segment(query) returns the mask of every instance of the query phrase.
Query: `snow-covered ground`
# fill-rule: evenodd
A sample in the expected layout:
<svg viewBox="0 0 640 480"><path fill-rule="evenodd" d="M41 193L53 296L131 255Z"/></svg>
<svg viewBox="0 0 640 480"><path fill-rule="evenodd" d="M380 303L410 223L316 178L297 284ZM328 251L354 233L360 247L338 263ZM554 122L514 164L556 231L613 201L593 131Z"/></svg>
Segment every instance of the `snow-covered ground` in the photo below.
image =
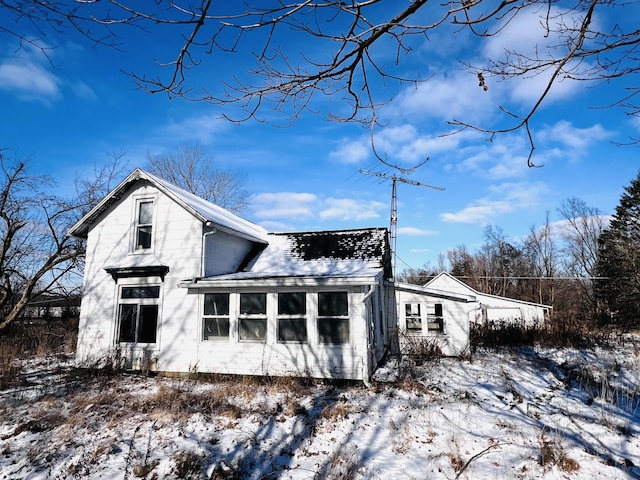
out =
<svg viewBox="0 0 640 480"><path fill-rule="evenodd" d="M163 479L167 478L328 479L635 479L640 478L640 344L629 341L615 349L556 349L524 348L513 351L486 351L465 359L440 359L417 366L391 363L381 369L373 386L304 385L292 380L257 381L237 379L212 382L130 375L100 376L74 373L69 366L56 359L40 360L27 365L23 385L0 392L0 479Z"/></svg>

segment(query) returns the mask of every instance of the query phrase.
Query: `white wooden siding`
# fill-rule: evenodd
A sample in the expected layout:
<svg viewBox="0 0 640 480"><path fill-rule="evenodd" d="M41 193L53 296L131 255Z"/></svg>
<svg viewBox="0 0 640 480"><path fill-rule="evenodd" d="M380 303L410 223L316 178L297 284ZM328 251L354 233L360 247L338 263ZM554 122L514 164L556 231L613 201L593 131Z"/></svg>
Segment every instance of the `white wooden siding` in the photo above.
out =
<svg viewBox="0 0 640 480"><path fill-rule="evenodd" d="M185 278L192 278L200 274L202 239L202 224L184 209L148 184L141 183L116 204L101 218L93 224L88 236L77 354L79 363L94 361L112 352L117 343L116 333L118 294L118 285L105 268L119 265L127 261L129 255L154 255L159 263L171 267L163 282L158 278L119 278L119 284L142 284L150 282L162 283L158 327L158 336L155 350L158 364L173 358L183 358L182 362L188 364L195 361L192 349L197 327L193 321L193 312L197 307L193 299L176 285ZM135 253L131 252L134 221L135 200L142 197L154 197L153 253ZM144 354L143 349L128 347L129 351L122 353L129 358Z"/></svg>
<svg viewBox="0 0 640 480"><path fill-rule="evenodd" d="M428 293L410 292L398 290L397 295L398 325L402 335L408 335L406 328L405 303L420 303L423 314L423 322L426 322L427 304L441 303L443 311L444 333L437 333L422 335L412 335L412 337L421 337L428 341L437 343L444 355L451 356L460 355L466 351L469 345L469 337L470 321L476 307L473 303L453 300L429 295ZM402 352L402 337L400 347Z"/></svg>

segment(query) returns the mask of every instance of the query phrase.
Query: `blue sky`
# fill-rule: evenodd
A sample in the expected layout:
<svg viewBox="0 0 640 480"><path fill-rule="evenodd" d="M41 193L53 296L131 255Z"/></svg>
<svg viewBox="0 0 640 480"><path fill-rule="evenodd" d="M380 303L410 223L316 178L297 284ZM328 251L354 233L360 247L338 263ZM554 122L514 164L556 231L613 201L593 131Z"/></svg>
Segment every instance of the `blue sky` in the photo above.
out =
<svg viewBox="0 0 640 480"><path fill-rule="evenodd" d="M328 122L322 112L341 107L339 99L315 99L319 114L305 114L291 127L279 113L264 111L270 123L250 121L237 125L221 119L222 107L144 93L121 71L158 72L153 60L171 51L171 34L126 30L122 50L94 47L75 34L47 38L49 59L37 50L21 48L8 36L0 44L0 144L13 156L30 157L36 170L54 176L62 193L77 174L83 175L108 162L109 152L124 152L130 169L143 165L148 155L174 150L179 144L196 142L204 145L221 167L244 173L253 202L243 216L274 231L342 229L389 225L391 182L359 174L359 168L392 174L371 155L369 131L358 125ZM505 82L487 78L488 91L482 91L474 74L462 68L459 59L480 64L489 57L499 55L505 46L528 48L539 38L536 21L524 16L499 35L480 42L466 35L435 34L415 45L415 50L400 63L405 72L420 72L431 80L419 85L377 84L380 98L394 99L379 111L386 126L376 131L376 147L393 161L408 168L428 156L431 160L406 178L441 187L443 191L398 183L398 269L436 263L439 253L463 244L473 252L483 241L482 234L487 224L498 226L515 242L528 234L532 226L542 224L548 211L552 220L560 220L556 210L564 199L577 197L606 214L613 213L624 187L638 174L638 148L614 145L640 135L640 122L616 109L599 109L621 95L624 84L599 85L567 81L558 84L531 124L537 148L532 160L542 168L527 168L529 148L524 131L499 136L489 142L486 135L471 131L443 137L453 129L446 121L456 119L494 127L503 123L499 104L521 112L536 99L544 84L544 76ZM250 59L243 53L205 59L189 76L190 85L218 89L221 81L246 70ZM606 25L622 18L600 16L596 20ZM393 56L383 45L377 54ZM225 107L224 113L237 113L233 107Z"/></svg>

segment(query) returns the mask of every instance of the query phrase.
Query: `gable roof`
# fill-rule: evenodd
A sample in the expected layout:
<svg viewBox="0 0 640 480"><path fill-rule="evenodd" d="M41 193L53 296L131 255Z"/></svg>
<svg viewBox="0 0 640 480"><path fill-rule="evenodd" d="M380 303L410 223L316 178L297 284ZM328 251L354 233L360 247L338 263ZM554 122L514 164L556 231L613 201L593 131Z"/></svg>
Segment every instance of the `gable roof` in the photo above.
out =
<svg viewBox="0 0 640 480"><path fill-rule="evenodd" d="M388 232L386 228L331 231L284 233L268 234L268 245L250 259L239 272L192 280L182 286L223 286L236 282L262 280L281 282L287 278L294 278L298 281L308 279L315 282L332 278L353 279L366 277L370 278L384 275L388 279L391 274L390 251L388 241Z"/></svg>
<svg viewBox="0 0 640 480"><path fill-rule="evenodd" d="M394 286L396 291L400 291L444 299L466 303L475 302L477 299L475 295L465 294L458 292L453 292L430 288L429 287L401 282L395 282Z"/></svg>
<svg viewBox="0 0 640 480"><path fill-rule="evenodd" d="M516 303L546 308L551 309L552 307L548 305L540 304L533 302L495 295L481 292L474 289L459 279L448 273L443 271L427 282L424 286L428 288L438 283L439 279L444 279L457 283L461 290L464 290L475 296L505 300Z"/></svg>
<svg viewBox="0 0 640 480"><path fill-rule="evenodd" d="M199 220L223 231L260 243L266 243L267 231L263 228L224 209L145 171L137 168L124 180L117 186L68 231L68 236L86 239L90 228L94 222L114 204L120 200L135 184L141 181L146 181L179 204Z"/></svg>

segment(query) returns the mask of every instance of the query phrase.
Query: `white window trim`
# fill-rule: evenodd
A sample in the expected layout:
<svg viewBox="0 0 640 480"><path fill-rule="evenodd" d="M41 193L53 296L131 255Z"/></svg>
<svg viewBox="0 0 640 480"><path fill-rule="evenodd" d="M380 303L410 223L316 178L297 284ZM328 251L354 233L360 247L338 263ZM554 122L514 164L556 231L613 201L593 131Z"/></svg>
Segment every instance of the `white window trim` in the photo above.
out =
<svg viewBox="0 0 640 480"><path fill-rule="evenodd" d="M133 210L131 218L132 220L131 236L130 241L130 253L135 254L147 254L155 252L155 247L157 228L157 220L158 200L157 195L140 195L133 197ZM152 230L150 248L146 249L137 249L138 218L140 204L145 202L152 202L153 204L152 222L151 226Z"/></svg>
<svg viewBox="0 0 640 480"><path fill-rule="evenodd" d="M275 313L274 317L275 319L275 343L282 344L306 345L310 343L309 318L309 298L310 292L303 289L301 290L280 290L275 292L275 305L274 309ZM305 297L305 307L306 313L302 314L278 314L278 296L281 294L286 294L288 293L302 293ZM280 321L281 319L285 320L290 319L294 320L303 319L304 321L306 332L306 340L302 341L296 340L279 340Z"/></svg>
<svg viewBox="0 0 640 480"><path fill-rule="evenodd" d="M401 303L403 321L404 325L404 330L407 335L416 336L439 336L437 337L445 336L447 331L445 317L445 305L443 302L423 301L414 301L408 300ZM420 306L421 331L419 332L415 330L409 330L407 327L406 304L419 304ZM428 313L430 308L435 309L435 304L441 304L443 310L442 314L443 328L441 332L427 329L430 317Z"/></svg>
<svg viewBox="0 0 640 480"><path fill-rule="evenodd" d="M354 306L352 303L352 298L351 291L347 289L333 288L331 289L315 291L315 303L314 320L313 328L314 326L316 346L326 348L344 348L345 345L352 345L353 343L352 339L354 334L353 330L354 326L352 320ZM319 329L319 321L324 318L334 318L346 320L348 321L349 335L347 342L339 343L326 343L321 341ZM347 297L347 316L320 316L319 311L320 305L319 294L322 293L346 293Z"/></svg>
<svg viewBox="0 0 640 480"><path fill-rule="evenodd" d="M267 290L251 290L249 291L240 291L236 292L236 299L234 303L238 306L237 307L235 318L236 322L235 327L235 332L238 343L247 344L268 344L273 342L270 338L272 328L270 326L270 297L273 296L271 292ZM240 308L240 299L243 294L265 294L265 314L242 314ZM240 327L242 319L250 319L265 320L265 335L263 339L242 339L240 335Z"/></svg>
<svg viewBox="0 0 640 480"><path fill-rule="evenodd" d="M161 328L161 324L163 300L163 293L162 282L158 282L154 280L146 282L131 282L125 281L116 285L116 293L113 325L115 325L114 338L114 344L116 347L139 348L160 350ZM123 304L148 305L157 305L158 309L156 321L156 339L155 343L141 342L120 342L120 306ZM141 298L125 299L121 298L123 288L151 287L154 286L159 286L159 294L158 298Z"/></svg>

